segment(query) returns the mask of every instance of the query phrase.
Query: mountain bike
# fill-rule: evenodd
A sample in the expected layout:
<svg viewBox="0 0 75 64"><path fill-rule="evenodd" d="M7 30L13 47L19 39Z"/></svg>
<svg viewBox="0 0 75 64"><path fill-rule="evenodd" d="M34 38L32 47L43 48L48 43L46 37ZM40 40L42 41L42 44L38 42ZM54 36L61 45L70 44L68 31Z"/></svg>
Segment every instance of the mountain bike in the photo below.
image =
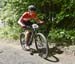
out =
<svg viewBox="0 0 75 64"><path fill-rule="evenodd" d="M34 41L37 52L38 50L39 56L40 56L45 59L48 57L49 48L48 45L46 37L41 33L38 31L39 25L37 24L33 24L32 27L26 28L31 30L31 36L29 42L31 45L33 41ZM24 51L25 49L25 43L26 45L25 38L25 29L24 32L23 31L20 35L20 42L21 46L23 49Z"/></svg>

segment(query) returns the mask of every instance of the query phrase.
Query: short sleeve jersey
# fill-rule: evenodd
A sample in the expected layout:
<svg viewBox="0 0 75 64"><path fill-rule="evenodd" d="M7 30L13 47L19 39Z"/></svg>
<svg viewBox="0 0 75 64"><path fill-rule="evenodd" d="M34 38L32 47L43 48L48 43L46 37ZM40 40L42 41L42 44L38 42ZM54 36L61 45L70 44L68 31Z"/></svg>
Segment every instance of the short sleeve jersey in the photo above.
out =
<svg viewBox="0 0 75 64"><path fill-rule="evenodd" d="M26 12L22 15L22 17L21 21L27 22L31 19L35 19L37 15L37 14L33 12L34 13Z"/></svg>

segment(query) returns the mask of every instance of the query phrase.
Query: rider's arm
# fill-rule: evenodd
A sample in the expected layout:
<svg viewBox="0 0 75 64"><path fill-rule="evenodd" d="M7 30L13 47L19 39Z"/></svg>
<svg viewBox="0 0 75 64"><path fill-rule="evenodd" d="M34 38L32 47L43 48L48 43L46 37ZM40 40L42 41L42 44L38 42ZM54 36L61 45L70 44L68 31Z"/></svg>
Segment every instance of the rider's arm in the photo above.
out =
<svg viewBox="0 0 75 64"><path fill-rule="evenodd" d="M22 26L22 27L26 25L22 23L23 19L25 21L27 20L23 17L28 13L25 12L20 18L18 21L18 24Z"/></svg>
<svg viewBox="0 0 75 64"><path fill-rule="evenodd" d="M18 20L18 24L22 26L26 26L21 22L22 17Z"/></svg>
<svg viewBox="0 0 75 64"><path fill-rule="evenodd" d="M44 21L42 21L37 17L33 19L38 23L44 23Z"/></svg>
<svg viewBox="0 0 75 64"><path fill-rule="evenodd" d="M39 19L36 12L35 11L32 15L32 18L38 23L45 23Z"/></svg>

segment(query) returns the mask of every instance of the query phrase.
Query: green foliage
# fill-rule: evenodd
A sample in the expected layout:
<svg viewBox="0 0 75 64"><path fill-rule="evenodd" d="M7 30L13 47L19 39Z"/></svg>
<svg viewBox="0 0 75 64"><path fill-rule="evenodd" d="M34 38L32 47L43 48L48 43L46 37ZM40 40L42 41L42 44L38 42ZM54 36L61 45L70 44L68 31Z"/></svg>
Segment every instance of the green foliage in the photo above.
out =
<svg viewBox="0 0 75 64"><path fill-rule="evenodd" d="M0 33L0 37L10 38L17 39L19 38L19 35L21 31L21 28L16 29L18 28L14 27L12 27L12 28L8 26L5 27L7 28L1 28Z"/></svg>
<svg viewBox="0 0 75 64"><path fill-rule="evenodd" d="M75 30L71 30L67 31L69 30L59 29L52 29L54 30L50 31L48 37L51 42L60 42L60 43L64 42L69 43L70 41L70 44L75 43Z"/></svg>
<svg viewBox="0 0 75 64"><path fill-rule="evenodd" d="M42 27L41 28L42 32L43 30L45 35L48 35L49 38L53 41L66 41L64 40L69 41L74 41L75 37L74 33L75 35L74 27L75 29L75 0L0 0L0 5L1 9L0 14L0 19L6 22L8 26L4 27L3 30L0 31L2 35L3 34L5 35L3 36L11 37L16 39L20 36L18 35L21 31L21 28L20 27L17 23L18 20L22 14L26 11L27 11L27 9L28 5L33 4L37 7L38 16L40 19L45 21L45 25ZM33 19L32 22L34 22Z"/></svg>

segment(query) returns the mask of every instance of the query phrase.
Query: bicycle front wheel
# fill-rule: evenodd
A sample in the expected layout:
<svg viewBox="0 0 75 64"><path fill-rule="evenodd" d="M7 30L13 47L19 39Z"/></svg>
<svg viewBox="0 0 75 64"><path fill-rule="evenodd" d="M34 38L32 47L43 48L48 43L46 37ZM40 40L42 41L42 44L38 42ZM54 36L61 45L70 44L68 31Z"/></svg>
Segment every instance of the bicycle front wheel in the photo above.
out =
<svg viewBox="0 0 75 64"><path fill-rule="evenodd" d="M42 58L47 58L48 56L49 47L48 46L47 40L43 34L41 33L37 33L36 40L35 41L36 49L38 50L39 54Z"/></svg>

